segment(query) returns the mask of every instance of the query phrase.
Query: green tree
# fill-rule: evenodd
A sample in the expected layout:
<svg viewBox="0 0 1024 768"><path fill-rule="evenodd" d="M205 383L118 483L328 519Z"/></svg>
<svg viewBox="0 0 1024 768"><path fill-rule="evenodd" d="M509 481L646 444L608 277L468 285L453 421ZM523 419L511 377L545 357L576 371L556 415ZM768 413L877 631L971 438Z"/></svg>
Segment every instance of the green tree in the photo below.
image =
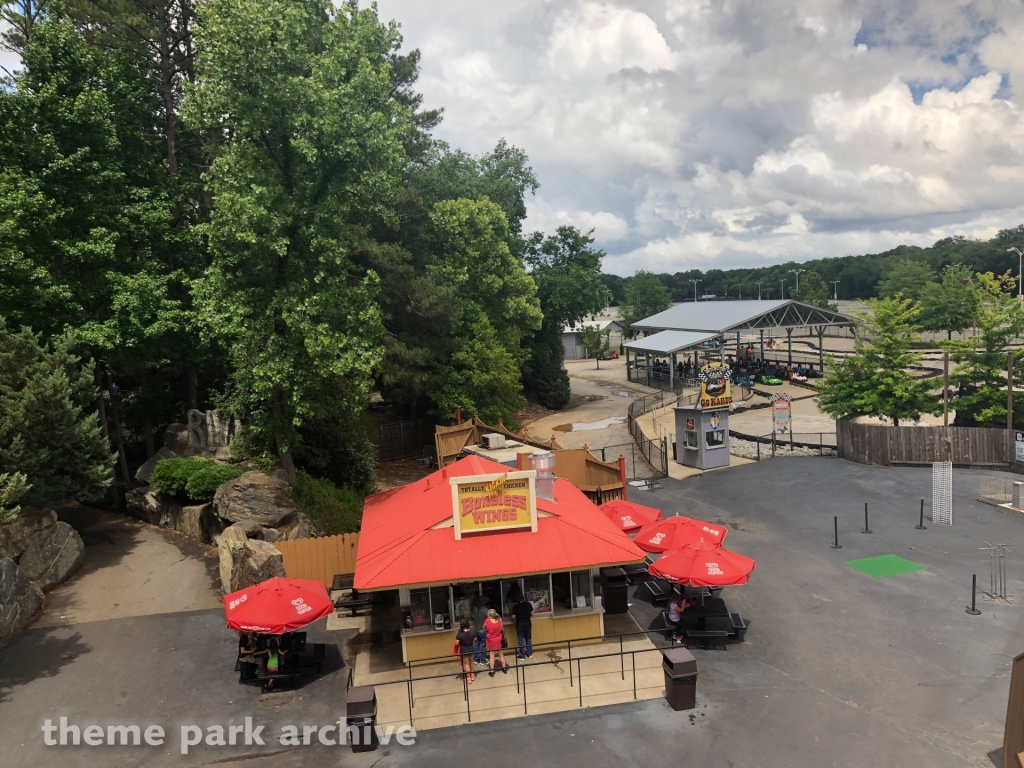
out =
<svg viewBox="0 0 1024 768"><path fill-rule="evenodd" d="M609 333L595 326L586 325L581 328L581 334L582 342L588 353L595 357L596 365L598 370L600 357L606 354L610 350L609 341Z"/></svg>
<svg viewBox="0 0 1024 768"><path fill-rule="evenodd" d="M672 295L655 273L639 269L632 277L626 280L623 289L624 297L619 306L619 310L624 330L628 334L632 334L632 324L669 308L672 302Z"/></svg>
<svg viewBox="0 0 1024 768"><path fill-rule="evenodd" d="M29 485L24 498L30 503L56 505L72 499L87 501L99 499L111 481L112 456L93 409L97 397L91 365L84 365L70 352L71 344L66 339L46 346L27 327L13 333L0 317L0 474L23 475Z"/></svg>
<svg viewBox="0 0 1024 768"><path fill-rule="evenodd" d="M956 410L956 424L968 426L1005 426L1007 413L1006 379L1008 362L1007 351L1024 329L1024 311L1019 300L1011 295L1015 279L1007 273L1000 279L986 272L977 276L977 302L976 312L978 335L967 341L953 340L942 342L942 346L951 352L951 360L958 364L949 377L959 393L951 400L950 408ZM1015 358L1013 375L1016 386L1024 381L1024 354Z"/></svg>
<svg viewBox="0 0 1024 768"><path fill-rule="evenodd" d="M393 98L389 61L400 40L396 27L382 25L374 12L347 5L336 11L326 0L213 0L199 9L197 81L188 95L183 116L213 139L208 149L214 158L205 179L215 205L205 232L212 262L195 289L203 332L226 345L232 367L228 402L251 418L254 436L271 441L289 481L296 480L293 456L302 423L328 403L354 413L362 410L384 351L375 272L357 277L350 253L367 246L366 230L394 223L393 208L404 150L401 139L410 128L409 111Z"/></svg>
<svg viewBox="0 0 1024 768"><path fill-rule="evenodd" d="M877 286L878 296L886 298L892 298L900 294L909 299L917 299L926 285L934 281L934 273L930 266L923 262L905 259L894 262Z"/></svg>
<svg viewBox="0 0 1024 768"><path fill-rule="evenodd" d="M450 342L453 353L438 363L440 386L432 395L437 415L447 417L459 406L466 413L477 413L486 420L508 419L525 405L521 381L522 366L528 354L522 345L523 339L540 326L542 319L535 282L526 271L522 261L509 249L507 219L500 206L486 198L475 200L442 201L436 204L432 216L436 262L431 268L452 288L457 303L458 319Z"/></svg>
<svg viewBox="0 0 1024 768"><path fill-rule="evenodd" d="M524 370L524 379L545 406L557 410L567 406L571 397L570 384L563 363L562 333L566 327L577 325L585 316L599 313L607 306L610 296L600 273L604 252L591 247L594 241L591 231L585 234L571 226L562 226L546 238L542 233L534 233L528 240L525 261L536 284L543 320L541 327L528 342L531 355Z"/></svg>
<svg viewBox="0 0 1024 768"><path fill-rule="evenodd" d="M793 299L825 309L833 309L837 308L830 301L828 287L818 272L811 270L801 276L799 289L794 291L792 295Z"/></svg>
<svg viewBox="0 0 1024 768"><path fill-rule="evenodd" d="M21 506L17 503L30 488L26 476L20 473L2 473L0 477L0 525L11 523L17 518L21 510Z"/></svg>
<svg viewBox="0 0 1024 768"><path fill-rule="evenodd" d="M953 332L961 332L972 326L978 309L979 300L974 285L974 272L969 268L960 264L945 268L940 282L927 283L921 291L920 296L922 325L926 331L947 331L947 339L951 340Z"/></svg>
<svg viewBox="0 0 1024 768"><path fill-rule="evenodd" d="M868 299L868 311L858 314L858 326L854 353L837 362L832 356L827 358L829 373L822 383L816 400L821 411L837 419L869 416L889 419L896 427L903 421L917 422L922 414L936 412L938 400L930 391L932 383L914 377L909 368L920 363L921 355L912 350L912 343L917 340L920 328L918 324L919 308L913 300L898 297L893 299Z"/></svg>

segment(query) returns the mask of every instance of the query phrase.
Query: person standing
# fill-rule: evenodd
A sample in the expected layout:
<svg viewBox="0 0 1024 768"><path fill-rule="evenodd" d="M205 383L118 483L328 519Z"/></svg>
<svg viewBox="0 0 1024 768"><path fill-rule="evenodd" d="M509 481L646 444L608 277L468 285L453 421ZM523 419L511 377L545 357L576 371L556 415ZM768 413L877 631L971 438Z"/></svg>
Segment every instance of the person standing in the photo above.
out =
<svg viewBox="0 0 1024 768"><path fill-rule="evenodd" d="M456 640L459 644L460 656L463 671L467 682L471 683L475 681L475 676L473 664L474 645L476 638L476 634L471 628L470 621L463 619L460 624L460 629L456 636Z"/></svg>
<svg viewBox="0 0 1024 768"><path fill-rule="evenodd" d="M488 617L485 622L486 640L486 647L489 653L489 676L494 677L495 654L499 655L501 661L503 674L508 674L508 664L504 655L505 640L504 627L502 620L498 613L493 608L488 610Z"/></svg>
<svg viewBox="0 0 1024 768"><path fill-rule="evenodd" d="M512 611L515 621L518 644L517 657L522 660L533 656L532 642L532 616L534 612L533 606L523 595L519 594L517 603L513 606Z"/></svg>
<svg viewBox="0 0 1024 768"><path fill-rule="evenodd" d="M680 642L683 641L683 627L682 617L688 601L681 595L675 595L669 603L668 612L668 619L675 629L672 640Z"/></svg>
<svg viewBox="0 0 1024 768"><path fill-rule="evenodd" d="M485 623L488 617L488 610L487 608L488 598L482 595L478 595L474 600L473 614L474 630L476 634L474 645L474 662L479 665L486 666L487 662L486 651L486 634Z"/></svg>

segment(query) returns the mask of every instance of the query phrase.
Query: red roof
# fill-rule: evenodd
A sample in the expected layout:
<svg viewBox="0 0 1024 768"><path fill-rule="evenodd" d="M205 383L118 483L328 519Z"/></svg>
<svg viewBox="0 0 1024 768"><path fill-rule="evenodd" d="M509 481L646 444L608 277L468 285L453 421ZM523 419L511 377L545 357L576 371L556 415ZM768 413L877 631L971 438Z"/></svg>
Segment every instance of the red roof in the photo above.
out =
<svg viewBox="0 0 1024 768"><path fill-rule="evenodd" d="M622 532L583 493L564 478L556 480L554 503L537 497L538 532L523 529L501 532L468 534L456 541L452 526L435 527L452 519L452 493L448 478L509 472L509 467L478 456L468 456L416 482L366 499L358 548L354 587L359 590L391 589L424 584L444 584L638 562L646 555Z"/></svg>

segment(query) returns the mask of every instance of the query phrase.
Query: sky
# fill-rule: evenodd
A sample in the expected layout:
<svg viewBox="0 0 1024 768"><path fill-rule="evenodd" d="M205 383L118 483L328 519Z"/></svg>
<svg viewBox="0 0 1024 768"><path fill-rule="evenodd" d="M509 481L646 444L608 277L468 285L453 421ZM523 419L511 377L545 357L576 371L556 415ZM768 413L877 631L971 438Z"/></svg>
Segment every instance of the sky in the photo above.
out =
<svg viewBox="0 0 1024 768"><path fill-rule="evenodd" d="M954 233L983 239L1024 222L1024 9L1021 0L844 2L840 0L645 0L613 2L524 0L496 3L462 0L377 0L380 16L400 23L406 47L422 51L420 87L427 108L444 107L444 120L434 135L473 154L489 151L502 137L526 151L542 186L529 201L525 231L552 231L562 223L593 231L598 246L606 251L605 271L626 276L638 269L665 271L737 267L886 250L903 243L925 246Z"/></svg>

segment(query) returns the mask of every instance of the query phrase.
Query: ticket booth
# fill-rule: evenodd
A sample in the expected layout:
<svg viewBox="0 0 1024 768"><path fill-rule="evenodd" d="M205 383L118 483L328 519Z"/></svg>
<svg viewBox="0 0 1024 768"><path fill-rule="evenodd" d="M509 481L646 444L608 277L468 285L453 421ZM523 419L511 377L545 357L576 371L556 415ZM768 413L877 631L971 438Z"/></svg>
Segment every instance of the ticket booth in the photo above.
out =
<svg viewBox="0 0 1024 768"><path fill-rule="evenodd" d="M677 449L676 454L678 463L692 468L707 469L728 466L730 462L729 445L728 409L719 409L708 411L692 406L675 408Z"/></svg>
<svg viewBox="0 0 1024 768"><path fill-rule="evenodd" d="M710 469L729 465L729 409L732 403L731 386L731 369L723 363L715 361L701 368L699 375L700 396L693 406L680 406L675 409L676 427L676 460L682 465L702 469Z"/></svg>

